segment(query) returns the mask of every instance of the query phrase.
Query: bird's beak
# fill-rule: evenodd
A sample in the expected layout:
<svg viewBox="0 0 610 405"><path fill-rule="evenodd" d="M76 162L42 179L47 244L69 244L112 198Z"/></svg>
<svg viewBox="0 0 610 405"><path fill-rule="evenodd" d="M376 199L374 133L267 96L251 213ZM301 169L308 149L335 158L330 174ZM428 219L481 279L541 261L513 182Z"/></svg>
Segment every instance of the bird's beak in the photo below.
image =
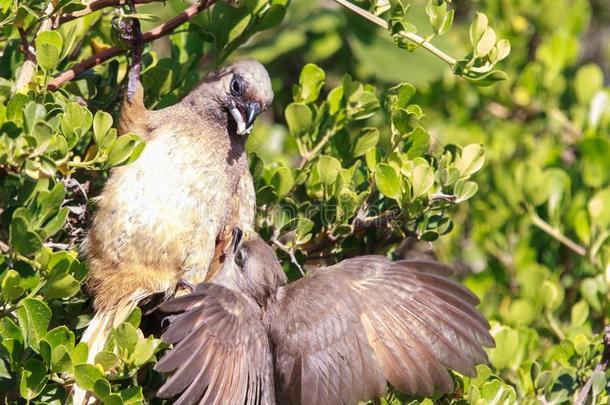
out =
<svg viewBox="0 0 610 405"><path fill-rule="evenodd" d="M256 118L261 112L261 108L260 103L255 101L251 101L239 106L235 106L231 107L230 112L237 125L237 133L240 135L245 135L250 133L254 122Z"/></svg>
<svg viewBox="0 0 610 405"><path fill-rule="evenodd" d="M243 235L243 231L238 227L237 227L233 229L232 238L232 253L236 253L239 248L241 244Z"/></svg>

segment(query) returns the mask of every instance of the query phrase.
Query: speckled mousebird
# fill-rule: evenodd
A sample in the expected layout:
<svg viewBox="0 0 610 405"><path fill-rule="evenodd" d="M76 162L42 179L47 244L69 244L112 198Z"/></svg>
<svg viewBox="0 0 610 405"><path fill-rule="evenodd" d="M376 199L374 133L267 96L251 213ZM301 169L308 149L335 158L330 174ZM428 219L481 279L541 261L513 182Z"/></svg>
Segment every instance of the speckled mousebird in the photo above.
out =
<svg viewBox="0 0 610 405"><path fill-rule="evenodd" d="M103 348L110 330L124 320L138 303L154 294L172 295L179 281L184 280L194 284L212 276L214 268L211 264L229 242L234 226L249 230L253 227L255 212L255 194L244 148L245 140L257 115L269 107L273 97L270 79L264 67L256 61L248 60L235 63L210 74L192 91L176 105L156 111L145 110L140 87L133 101L123 106L120 130L137 132L147 143L140 157L132 164L114 169L97 202L97 210L83 249L88 261L89 272L87 284L94 297L95 316L84 333L83 341L90 343L89 362Z"/></svg>
<svg viewBox="0 0 610 405"><path fill-rule="evenodd" d="M472 376L478 363L488 362L484 347L494 346L487 321L475 308L479 301L470 291L448 277L452 270L434 261L405 260L393 262L382 256L365 256L344 260L333 266L317 269L305 277L286 285L286 277L272 249L257 236L239 245L237 239L213 283L200 283L192 293L165 303L160 309L175 315L169 316L170 325L161 338L174 346L155 366L155 370L171 374L156 395L162 398L176 397L176 404L257 404L350 405L384 395L387 390L387 381L405 394L430 395L435 391L451 392L454 385L447 368Z"/></svg>

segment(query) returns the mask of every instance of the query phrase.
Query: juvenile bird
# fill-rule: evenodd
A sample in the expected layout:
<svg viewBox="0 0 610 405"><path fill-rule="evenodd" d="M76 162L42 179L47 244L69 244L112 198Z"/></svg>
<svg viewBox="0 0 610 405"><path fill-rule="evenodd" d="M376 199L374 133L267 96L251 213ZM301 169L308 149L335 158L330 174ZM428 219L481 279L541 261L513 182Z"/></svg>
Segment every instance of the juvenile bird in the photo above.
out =
<svg viewBox="0 0 610 405"><path fill-rule="evenodd" d="M156 394L163 399L180 395L175 404L312 404L321 405L354 404L381 396L387 391L387 381L405 394L430 395L436 390L451 392L454 385L447 368L473 376L476 364L488 361L483 347L494 347L487 320L474 308L479 301L470 291L448 278L452 271L437 262L408 260L393 262L382 256L364 256L345 260L333 266L317 269L307 276L287 285L284 273L272 249L257 237L233 248L213 282L198 284L194 291L164 304L161 310L171 313L169 327L161 338L174 346L155 366L155 370L172 374Z"/></svg>
<svg viewBox="0 0 610 405"><path fill-rule="evenodd" d="M195 89L176 105L156 111L149 111L144 108L141 87L133 102L124 105L121 130L136 132L146 140L146 146L140 157L132 164L114 169L97 202L97 211L84 245L89 269L87 284L94 295L95 316L82 337L89 344L89 362L102 350L111 328L121 323L138 303L154 294L173 295L179 280L196 283L213 276L209 270L214 258L219 259L235 227L249 229L253 227L255 211L255 194L244 148L246 138L257 115L269 106L273 97L269 75L260 63L248 59L209 74Z"/></svg>

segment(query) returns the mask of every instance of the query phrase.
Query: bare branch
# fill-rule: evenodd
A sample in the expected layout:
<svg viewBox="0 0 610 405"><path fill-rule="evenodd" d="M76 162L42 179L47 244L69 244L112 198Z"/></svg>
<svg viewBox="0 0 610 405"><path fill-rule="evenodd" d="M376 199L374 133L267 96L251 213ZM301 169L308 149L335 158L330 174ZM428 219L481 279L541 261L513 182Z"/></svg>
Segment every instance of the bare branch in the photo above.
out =
<svg viewBox="0 0 610 405"><path fill-rule="evenodd" d="M114 7L126 5L130 2L127 0L95 0L88 4L87 7L81 10L70 13L62 14L57 17L54 21L54 26L57 26L100 10L107 7ZM136 4L143 4L160 1L164 0L134 0L133 3Z"/></svg>
<svg viewBox="0 0 610 405"><path fill-rule="evenodd" d="M529 209L529 213L533 224L537 227L545 232L557 240L576 253L581 256L587 256L587 249L572 240L563 234L557 229L545 221L539 216L535 213L533 209Z"/></svg>
<svg viewBox="0 0 610 405"><path fill-rule="evenodd" d="M426 40L426 39L412 32L400 31L398 35L423 48L445 62L451 67L453 68L457 63L456 59L445 53ZM338 4L386 30L390 29L389 25L385 20L362 8L357 6L346 0L333 0ZM468 70L479 73L485 73L489 71L488 69L473 67L469 67Z"/></svg>
<svg viewBox="0 0 610 405"><path fill-rule="evenodd" d="M54 78L48 85L49 90L55 90L65 83L72 80L80 74L106 61L127 51L127 49L116 47L112 47L96 54L90 57ZM158 26L143 35L143 42L147 43L172 33L175 29L216 2L216 0L207 0L200 4L193 5L170 20L165 23Z"/></svg>

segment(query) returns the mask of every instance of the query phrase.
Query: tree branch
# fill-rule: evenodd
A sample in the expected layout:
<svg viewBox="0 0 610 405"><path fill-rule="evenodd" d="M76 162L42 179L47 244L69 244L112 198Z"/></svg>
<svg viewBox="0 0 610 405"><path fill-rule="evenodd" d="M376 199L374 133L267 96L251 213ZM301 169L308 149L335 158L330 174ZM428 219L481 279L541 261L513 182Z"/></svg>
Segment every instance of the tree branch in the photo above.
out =
<svg viewBox="0 0 610 405"><path fill-rule="evenodd" d="M126 5L130 2L127 0L95 0L90 3L84 9L70 13L62 14L56 17L54 22L54 26L57 26L100 10L107 7L114 7ZM136 4L144 4L159 1L160 2L164 0L134 0L133 3Z"/></svg>
<svg viewBox="0 0 610 405"><path fill-rule="evenodd" d="M533 224L537 227L545 232L557 240L576 253L581 256L586 256L587 252L586 248L573 241L563 234L557 229L545 221L532 210L534 209L529 209L529 213Z"/></svg>
<svg viewBox="0 0 610 405"><path fill-rule="evenodd" d="M426 40L426 39L412 32L400 31L398 35L423 48L445 62L451 67L453 68L457 63L456 59L445 53ZM386 30L390 30L389 24L383 19L373 14L368 11L357 6L346 0L333 0L338 4ZM489 69L474 67L469 67L467 70L478 73L487 73Z"/></svg>
<svg viewBox="0 0 610 405"><path fill-rule="evenodd" d="M54 78L48 85L49 90L55 90L65 83L72 80L80 74L106 61L127 51L128 50L120 47L112 47L96 54L88 58ZM215 3L217 0L207 0L199 4L195 4L165 23L158 26L143 35L143 43L147 43L172 33L175 29Z"/></svg>

